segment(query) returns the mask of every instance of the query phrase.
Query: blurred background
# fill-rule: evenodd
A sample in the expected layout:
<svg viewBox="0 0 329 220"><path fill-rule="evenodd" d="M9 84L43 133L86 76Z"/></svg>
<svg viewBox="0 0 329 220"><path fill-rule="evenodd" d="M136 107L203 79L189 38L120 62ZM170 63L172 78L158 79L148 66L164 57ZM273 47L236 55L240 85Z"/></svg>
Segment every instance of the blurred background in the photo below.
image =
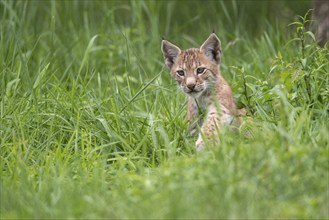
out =
<svg viewBox="0 0 329 220"><path fill-rule="evenodd" d="M51 89L50 82L54 80L70 89L73 82L78 81L83 84L88 81L86 88L93 89L98 87L101 94L101 89L108 88L115 78L120 85L120 89L124 90L129 86L130 96L135 94L142 83L151 79L164 68L160 44L163 37L182 48L199 47L214 30L222 42L223 57L221 67L223 75L230 83L237 97L243 93L242 89L241 70L261 80L266 80L273 75L270 69L279 51L295 57L294 53L300 50L299 46L296 42L294 49L286 50L285 46L289 40L299 37L296 33L296 26L290 24L301 19L316 4L311 0L283 0L267 1L255 0L195 1L83 1L79 0L61 1L52 0L46 1L21 1L0 1L0 24L1 34L0 46L1 50L0 54L1 66L3 70L1 78L0 87L4 88L17 77L14 69L19 69L21 81L18 89L23 92L28 90L36 80L40 71L46 67L49 73L44 82L45 88ZM158 85L174 88L175 84L168 74L163 74L157 80ZM316 32L316 27L309 27L310 22L306 22L305 27ZM320 4L319 8L323 8L326 2L317 0ZM307 19L312 19L311 10ZM277 83L275 78L272 83Z"/></svg>
<svg viewBox="0 0 329 220"><path fill-rule="evenodd" d="M299 19L298 15L303 16L314 6L314 2L310 0L286 0L264 1L260 0L188 1L85 1L78 0L62 1L51 0L47 1L25 1L0 1L0 7L1 51L2 69L18 68L19 63L23 63L21 89L28 88L36 79L36 74L49 63L48 69L53 77L64 85L71 86L71 82L80 77L95 82L99 81L103 84L112 80L114 75L119 82L123 83L121 88L125 88L127 79L138 87L141 81L153 78L164 66L160 47L162 36L182 48L199 47L212 31L216 32L222 42L223 58L222 71L233 87L234 91L238 93L237 89L241 87L241 81L237 80L236 74L232 66L242 67L247 71L257 72L258 79L268 79L269 66L277 54L279 49L283 49L288 40L296 36L296 27L288 25ZM5 88L8 82L16 78L16 72L7 71L2 77L0 87ZM168 74L164 74L159 80L166 80L161 85L174 85ZM96 87L94 83L89 83L91 89ZM99 79L92 76L99 73Z"/></svg>
<svg viewBox="0 0 329 220"><path fill-rule="evenodd" d="M69 66L81 59L82 53L78 48L85 48L92 37L98 35L97 43L98 47L93 50L107 49L106 56L102 55L94 60L99 68L106 67L105 63L114 55L127 59L125 52L126 43L129 42L130 48L136 52L141 60L146 56L146 51L152 51L153 55L152 65L162 57L159 48L162 36L183 47L198 47L208 35L214 30L222 41L224 47L233 46L247 40L260 38L265 32L269 34L274 46L278 44L281 38L289 34L288 24L294 21L297 15L303 15L314 5L312 0L280 0L270 1L256 0L194 1L83 1L79 0L61 1L31 1L1 1L0 8L0 14L2 34L1 38L5 39L2 49L3 55L14 39L21 41L21 51L29 56L30 62L43 62L37 57L52 59L56 57L58 67L63 71ZM35 54L41 52L44 56L33 56L32 50ZM239 51L242 56L244 51ZM241 49L240 44L237 48Z"/></svg>

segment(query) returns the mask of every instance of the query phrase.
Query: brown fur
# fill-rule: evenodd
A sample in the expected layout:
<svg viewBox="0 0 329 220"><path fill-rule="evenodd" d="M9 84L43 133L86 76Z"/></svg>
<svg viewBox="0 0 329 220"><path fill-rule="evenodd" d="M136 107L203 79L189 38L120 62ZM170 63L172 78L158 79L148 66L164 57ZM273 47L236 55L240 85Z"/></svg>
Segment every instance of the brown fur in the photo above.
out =
<svg viewBox="0 0 329 220"><path fill-rule="evenodd" d="M204 146L203 136L210 140L218 141L218 137L217 133L225 125L229 125L234 124L238 126L240 121L237 118L238 112L234 100L232 91L229 85L222 76L219 69L221 53L220 42L216 35L213 32L200 48L192 48L185 50L181 50L176 46L167 41L163 40L162 45L162 50L166 64L169 68L172 76L184 92L188 94L187 113L187 120L191 122L191 132L195 133L198 124L201 125L201 133L196 143L197 150L202 150ZM207 113L202 124L202 119L197 123L199 117L200 111ZM204 70L201 74L197 72Z"/></svg>

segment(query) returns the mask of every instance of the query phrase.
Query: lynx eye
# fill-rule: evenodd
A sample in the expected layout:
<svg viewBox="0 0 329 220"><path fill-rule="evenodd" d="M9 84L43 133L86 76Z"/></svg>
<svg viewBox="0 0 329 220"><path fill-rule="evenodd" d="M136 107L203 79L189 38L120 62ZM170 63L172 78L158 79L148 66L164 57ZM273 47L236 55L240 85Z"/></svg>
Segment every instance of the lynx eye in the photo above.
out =
<svg viewBox="0 0 329 220"><path fill-rule="evenodd" d="M184 74L185 74L183 70L180 70L176 71L176 74L180 76L184 76Z"/></svg>
<svg viewBox="0 0 329 220"><path fill-rule="evenodd" d="M205 72L206 68L200 67L198 68L197 68L196 72L198 73L196 74L201 74Z"/></svg>

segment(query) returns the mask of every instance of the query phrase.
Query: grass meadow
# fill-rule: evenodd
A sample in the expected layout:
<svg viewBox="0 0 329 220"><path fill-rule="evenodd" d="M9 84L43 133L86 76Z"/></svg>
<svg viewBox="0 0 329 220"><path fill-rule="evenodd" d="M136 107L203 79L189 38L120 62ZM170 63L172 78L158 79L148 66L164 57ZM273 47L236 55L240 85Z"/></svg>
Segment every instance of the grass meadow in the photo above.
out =
<svg viewBox="0 0 329 220"><path fill-rule="evenodd" d="M317 23L311 20L311 1L76 1L10 1L0 0L0 95L1 219L66 219L70 218L99 219L103 218L136 219L158 218L219 219L328 219L329 195L329 134L329 67L328 50L317 46L312 27ZM239 133L233 134L224 130L221 135L221 143L217 146L210 146L202 153L195 152L195 137L190 137L187 132L185 95L178 89L164 65L160 46L162 36L183 48L199 47L213 30L221 38L223 55L221 70L233 89L238 105L249 109ZM245 138L244 132L252 133L252 138Z"/></svg>

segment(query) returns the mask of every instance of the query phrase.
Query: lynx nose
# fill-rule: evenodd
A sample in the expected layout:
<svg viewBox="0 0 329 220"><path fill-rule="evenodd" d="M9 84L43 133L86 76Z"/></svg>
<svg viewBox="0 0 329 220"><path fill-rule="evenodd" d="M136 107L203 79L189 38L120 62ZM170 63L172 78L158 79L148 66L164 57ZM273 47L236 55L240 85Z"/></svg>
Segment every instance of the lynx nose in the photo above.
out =
<svg viewBox="0 0 329 220"><path fill-rule="evenodd" d="M196 84L196 80L192 77L188 77L186 80L186 87L187 85L188 89L193 90L194 89Z"/></svg>
<svg viewBox="0 0 329 220"><path fill-rule="evenodd" d="M194 90L195 86L195 84L188 84L187 86L190 90Z"/></svg>

